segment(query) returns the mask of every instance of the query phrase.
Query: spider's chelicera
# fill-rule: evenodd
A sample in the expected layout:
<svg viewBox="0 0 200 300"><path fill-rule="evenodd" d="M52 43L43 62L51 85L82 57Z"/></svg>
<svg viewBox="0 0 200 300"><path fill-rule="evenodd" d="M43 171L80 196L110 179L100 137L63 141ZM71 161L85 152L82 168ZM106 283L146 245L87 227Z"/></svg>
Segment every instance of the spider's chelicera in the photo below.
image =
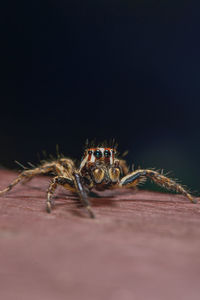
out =
<svg viewBox="0 0 200 300"><path fill-rule="evenodd" d="M0 195L12 189L15 185L21 181L30 181L34 176L44 174L53 174L54 176L47 191L46 211L50 214L53 204L54 206L53 195L57 186L60 185L69 190L78 194L82 204L87 210L91 218L95 218L95 215L91 208L89 200L89 193L92 189L101 190L112 188L131 187L135 187L142 182L143 182L148 178L157 184L162 186L169 190L173 190L186 196L191 202L196 203L196 200L179 184L175 181L154 170L148 169L140 169L130 172L125 160L118 158L115 146L110 147L101 146L93 147L88 147L86 148L79 167L76 167L74 161L68 158L60 157L57 159L50 162L43 162L40 166L25 170L6 188L0 192Z"/></svg>

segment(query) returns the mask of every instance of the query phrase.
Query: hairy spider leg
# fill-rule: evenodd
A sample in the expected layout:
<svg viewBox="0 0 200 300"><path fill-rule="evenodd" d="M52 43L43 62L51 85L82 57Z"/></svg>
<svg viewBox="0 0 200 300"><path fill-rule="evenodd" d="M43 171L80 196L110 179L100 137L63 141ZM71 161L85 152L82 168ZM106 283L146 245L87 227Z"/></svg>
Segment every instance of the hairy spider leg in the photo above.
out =
<svg viewBox="0 0 200 300"><path fill-rule="evenodd" d="M55 191L58 185L62 185L65 188L70 190L74 192L76 191L74 183L75 182L71 179L63 176L57 176L53 178L52 182L51 182L47 191L47 195L46 210L49 213L51 213L51 209L54 204L53 198L52 198Z"/></svg>
<svg viewBox="0 0 200 300"><path fill-rule="evenodd" d="M20 182L26 182L31 180L34 176L47 174L48 173L56 173L54 174L63 176L64 174L72 172L71 170L72 170L73 163L71 160L67 159L61 159L63 160L55 161L54 161L50 163L45 163L40 166L33 169L22 171L19 175L15 180L4 189L1 192L0 190L0 195L1 195L9 191L16 185ZM68 166L69 171L68 172L66 166Z"/></svg>
<svg viewBox="0 0 200 300"><path fill-rule="evenodd" d="M74 191L72 192L77 192L81 201L81 202L86 210L87 210L91 218L95 218L95 215L92 210L91 207L90 203L88 199L87 193L83 186L81 182L80 176L78 173L74 173L74 177L73 181L72 179L61 176L54 177L49 187L47 193L47 197L46 210L49 214L51 211L52 206L54 203L52 197L58 185L62 185L64 188Z"/></svg>
<svg viewBox="0 0 200 300"><path fill-rule="evenodd" d="M166 188L166 189L175 191L182 194L188 198L192 203L197 203L197 200L192 197L181 185L177 183L173 180L163 175L156 171L147 169L140 169L142 170L137 170L131 173L124 177L120 180L119 186L123 187L130 187L135 186L142 181L147 178L149 178L155 182L157 184Z"/></svg>

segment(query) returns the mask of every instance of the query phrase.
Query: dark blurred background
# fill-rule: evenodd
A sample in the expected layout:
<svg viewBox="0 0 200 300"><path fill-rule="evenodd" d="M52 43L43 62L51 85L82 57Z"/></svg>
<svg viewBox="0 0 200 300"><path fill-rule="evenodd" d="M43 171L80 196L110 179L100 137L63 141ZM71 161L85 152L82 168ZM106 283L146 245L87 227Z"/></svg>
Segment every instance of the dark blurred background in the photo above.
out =
<svg viewBox="0 0 200 300"><path fill-rule="evenodd" d="M199 141L200 79L200 40L199 36L200 14L199 5L194 1L151 1L101 0L91 1L63 0L42 1L37 0L24 3L16 1L7 1L1 4L0 14L1 24L1 82L0 97L1 101L0 128L1 145L0 150L0 165L9 168L16 168L14 161L38 163L37 154L45 150L49 153L55 154L56 143L65 155L80 159L85 140L95 138L99 141L115 137L119 144L119 151L130 150L127 158L130 164L134 162L135 166L163 168L195 190L200 190L199 181L200 145Z"/></svg>

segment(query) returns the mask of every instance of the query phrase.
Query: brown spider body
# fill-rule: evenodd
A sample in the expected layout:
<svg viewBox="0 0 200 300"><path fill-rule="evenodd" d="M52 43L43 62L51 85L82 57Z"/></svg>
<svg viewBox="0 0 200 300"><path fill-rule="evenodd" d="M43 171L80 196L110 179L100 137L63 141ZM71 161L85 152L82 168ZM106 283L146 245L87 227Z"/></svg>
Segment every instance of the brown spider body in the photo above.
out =
<svg viewBox="0 0 200 300"><path fill-rule="evenodd" d="M80 173L85 180L85 184L89 183L88 187L91 188L95 187L98 190L102 190L110 187L117 184L120 180L120 176L122 173L122 168L120 165L120 160L115 159L115 150L111 148L104 148L91 148L87 149L82 160L80 167Z"/></svg>
<svg viewBox="0 0 200 300"><path fill-rule="evenodd" d="M102 190L111 188L130 187L135 187L140 183L144 182L148 178L157 184L162 186L169 190L173 190L186 196L191 202L196 203L196 201L180 184L158 172L150 169L139 169L129 173L127 165L125 161L117 158L115 147L104 147L100 146L98 147L89 147L86 149L79 167L77 168L72 160L67 158L59 158L50 162L44 162L38 167L24 171L6 188L0 192L0 195L12 189L15 185L21 181L25 182L31 180L34 176L42 174L50 174L54 175L47 191L47 196L46 209L49 214L54 203L52 197L57 186L61 185L66 189L70 190L73 192L78 193L80 200L93 219L95 216L92 210L88 199L89 191L93 189Z"/></svg>

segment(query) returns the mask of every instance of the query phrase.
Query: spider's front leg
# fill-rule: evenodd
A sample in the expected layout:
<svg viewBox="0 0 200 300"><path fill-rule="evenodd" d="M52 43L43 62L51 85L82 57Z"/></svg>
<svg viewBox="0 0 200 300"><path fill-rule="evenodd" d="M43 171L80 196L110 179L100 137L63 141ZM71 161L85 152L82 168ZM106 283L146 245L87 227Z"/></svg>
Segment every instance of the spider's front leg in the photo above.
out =
<svg viewBox="0 0 200 300"><path fill-rule="evenodd" d="M78 173L74 173L73 178L68 178L64 176L58 176L54 177L48 189L47 194L46 210L49 214L51 212L52 206L54 202L52 198L55 191L58 185L62 185L65 188L78 193L81 201L83 205L87 210L91 218L95 218L95 215L92 210L89 202L87 193L81 181L81 177Z"/></svg>
<svg viewBox="0 0 200 300"><path fill-rule="evenodd" d="M52 205L54 205L53 196L54 193L58 185L62 185L63 187L73 191L75 191L75 188L73 180L69 178L62 176L57 176L53 178L52 182L51 182L47 191L47 195L46 210L49 213L51 213Z"/></svg>
<svg viewBox="0 0 200 300"><path fill-rule="evenodd" d="M197 200L192 197L181 185L177 183L173 180L163 175L156 171L147 169L140 169L142 170L137 170L129 174L122 178L119 184L119 186L123 187L131 187L135 186L146 179L147 178L151 179L153 181L157 184L166 188L166 189L175 191L182 194L188 198L192 203L197 203Z"/></svg>
<svg viewBox="0 0 200 300"><path fill-rule="evenodd" d="M74 178L76 189L79 195L81 201L83 205L87 210L91 218L95 218L95 215L91 208L91 207L90 203L88 199L88 195L83 185L81 179L81 175L80 177L79 173L74 173Z"/></svg>

